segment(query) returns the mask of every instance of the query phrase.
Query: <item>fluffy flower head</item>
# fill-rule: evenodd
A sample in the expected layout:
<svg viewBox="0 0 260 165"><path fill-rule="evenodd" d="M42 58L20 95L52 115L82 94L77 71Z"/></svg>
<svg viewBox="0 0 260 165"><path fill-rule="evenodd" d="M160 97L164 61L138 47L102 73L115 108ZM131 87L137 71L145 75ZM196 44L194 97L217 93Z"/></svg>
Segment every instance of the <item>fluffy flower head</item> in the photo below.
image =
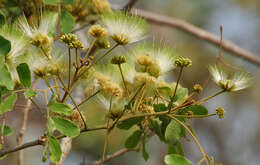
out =
<svg viewBox="0 0 260 165"><path fill-rule="evenodd" d="M121 12L109 12L111 13L107 13L102 16L102 22L105 26L107 29L108 33L112 38L114 41L121 45L125 45L131 43L139 41L145 38L146 36L147 29L147 25L145 21L141 18L140 17L125 13Z"/></svg>
<svg viewBox="0 0 260 165"><path fill-rule="evenodd" d="M251 82L251 78L248 73L240 71L238 72L229 72L217 66L210 66L209 68L209 72L210 72L213 78L213 80L218 86L224 90L229 91L236 91L244 89L250 86Z"/></svg>

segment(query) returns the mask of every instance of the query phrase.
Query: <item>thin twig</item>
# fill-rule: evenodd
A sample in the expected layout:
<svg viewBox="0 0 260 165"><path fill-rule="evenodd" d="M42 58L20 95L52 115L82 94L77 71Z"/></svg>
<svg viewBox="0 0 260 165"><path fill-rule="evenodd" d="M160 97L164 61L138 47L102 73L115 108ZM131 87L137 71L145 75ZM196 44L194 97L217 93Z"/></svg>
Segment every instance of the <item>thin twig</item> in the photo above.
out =
<svg viewBox="0 0 260 165"><path fill-rule="evenodd" d="M4 129L5 127L7 114L5 113L4 112L2 119L1 133L1 141L2 147L4 144Z"/></svg>
<svg viewBox="0 0 260 165"><path fill-rule="evenodd" d="M103 162L103 163L106 162L110 161L110 160L120 156L130 151L138 151L138 149L130 148L124 148L122 149L121 149L113 153L114 154L107 155ZM99 160L97 161L96 161L92 164L95 165L101 165L102 161L103 160Z"/></svg>

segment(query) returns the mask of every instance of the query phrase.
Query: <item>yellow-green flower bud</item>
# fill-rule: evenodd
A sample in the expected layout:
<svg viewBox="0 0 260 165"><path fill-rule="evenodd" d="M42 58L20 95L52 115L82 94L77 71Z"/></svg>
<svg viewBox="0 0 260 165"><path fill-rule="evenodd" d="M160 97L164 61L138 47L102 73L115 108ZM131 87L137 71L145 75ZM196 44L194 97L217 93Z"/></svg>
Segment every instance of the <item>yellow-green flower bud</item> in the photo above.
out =
<svg viewBox="0 0 260 165"><path fill-rule="evenodd" d="M127 45L129 42L129 40L127 36L123 34L119 34L121 35L113 35L112 38L114 41L120 45Z"/></svg>
<svg viewBox="0 0 260 165"><path fill-rule="evenodd" d="M32 38L31 43L33 45L37 47L43 47L48 48L50 47L52 43L52 39L46 35L39 33L37 34Z"/></svg>
<svg viewBox="0 0 260 165"><path fill-rule="evenodd" d="M123 56L114 56L111 60L111 64L115 64L119 65L125 63L126 62L126 58Z"/></svg>
<svg viewBox="0 0 260 165"><path fill-rule="evenodd" d="M225 112L225 110L221 107L220 107L216 109L216 113L220 119L223 118L224 118Z"/></svg>
<svg viewBox="0 0 260 165"><path fill-rule="evenodd" d="M68 45L73 42L77 40L78 40L76 35L71 33L63 35L62 35L60 39L62 42Z"/></svg>
<svg viewBox="0 0 260 165"><path fill-rule="evenodd" d="M175 61L175 65L178 67L188 67L192 65L192 61L188 58L186 58L179 56L181 57L178 57Z"/></svg>
<svg viewBox="0 0 260 165"><path fill-rule="evenodd" d="M90 35L96 38L100 38L104 37L107 33L107 30L99 25L94 25L90 27L88 33Z"/></svg>
<svg viewBox="0 0 260 165"><path fill-rule="evenodd" d="M203 87L199 84L195 84L193 87L193 91L197 93L200 93L203 89Z"/></svg>

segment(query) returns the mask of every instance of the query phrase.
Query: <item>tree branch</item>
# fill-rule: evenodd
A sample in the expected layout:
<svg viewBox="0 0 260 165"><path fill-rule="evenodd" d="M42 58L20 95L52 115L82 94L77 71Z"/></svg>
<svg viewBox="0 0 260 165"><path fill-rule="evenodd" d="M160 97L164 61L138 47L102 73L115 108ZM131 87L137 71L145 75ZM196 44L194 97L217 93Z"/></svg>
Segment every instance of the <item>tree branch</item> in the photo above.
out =
<svg viewBox="0 0 260 165"><path fill-rule="evenodd" d="M146 19L146 20L155 24L159 24L161 26L163 25L173 27L190 34L202 40L204 40L214 45L218 46L220 45L220 41L219 37L207 31L193 25L185 21L179 19L166 16L147 11L133 8L131 11L134 14L136 14ZM231 42L226 40L222 40L222 49L233 54L234 55L254 64L260 66L260 57L258 57L252 53L247 50L241 48L235 44Z"/></svg>
<svg viewBox="0 0 260 165"><path fill-rule="evenodd" d="M129 0L125 6L124 6L122 10L126 10L124 11L128 10L132 10L131 9L135 4L137 1L138 0Z"/></svg>
<svg viewBox="0 0 260 165"><path fill-rule="evenodd" d="M106 157L103 162L104 163L109 161L114 158L118 157L130 151L138 151L138 149L133 148L127 149L129 148L125 148L121 149L112 154L106 156ZM101 165L102 161L103 160L99 160L97 161L96 161L92 164L95 165Z"/></svg>

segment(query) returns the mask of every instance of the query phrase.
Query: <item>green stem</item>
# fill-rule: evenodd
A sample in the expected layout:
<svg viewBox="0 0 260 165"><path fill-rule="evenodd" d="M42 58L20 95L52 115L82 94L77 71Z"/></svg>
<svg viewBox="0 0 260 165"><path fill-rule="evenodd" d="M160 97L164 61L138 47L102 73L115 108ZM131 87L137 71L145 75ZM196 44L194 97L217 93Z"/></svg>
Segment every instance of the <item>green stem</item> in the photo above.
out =
<svg viewBox="0 0 260 165"><path fill-rule="evenodd" d="M122 69L120 64L118 64L118 65L122 79L124 86L127 94L128 100L130 96L128 91L125 79L123 74Z"/></svg>
<svg viewBox="0 0 260 165"><path fill-rule="evenodd" d="M100 61L102 59L107 55L118 46L119 46L119 44L115 44L115 45L101 56L96 60L92 63L90 64L88 68L89 68Z"/></svg>
<svg viewBox="0 0 260 165"><path fill-rule="evenodd" d="M78 107L85 103L86 102L100 92L100 90L99 90L93 94L92 95L88 97L84 100L78 104ZM76 107L75 107L72 109L76 109Z"/></svg>
<svg viewBox="0 0 260 165"><path fill-rule="evenodd" d="M61 78L59 74L57 75L59 76L57 76L59 80L63 86L64 89L68 94L71 99L71 100L76 107L76 109L79 113L82 121L83 121L84 125L85 130L87 127L86 121L85 121L83 116L79 109L79 108L76 102L73 97L72 97L70 93L66 87L65 83L64 82Z"/></svg>
<svg viewBox="0 0 260 165"><path fill-rule="evenodd" d="M55 93L50 84L48 80L46 80L48 79L44 77L44 80L47 86L48 86L52 93L53 94L55 95Z"/></svg>
<svg viewBox="0 0 260 165"><path fill-rule="evenodd" d="M187 126L182 122L176 118L170 115L166 115L177 122L184 127L187 131L192 137L197 145L202 155L206 161L206 164L209 165L209 164L206 153L205 152L199 142L197 138Z"/></svg>
<svg viewBox="0 0 260 165"><path fill-rule="evenodd" d="M199 105L200 105L209 100L209 99L213 99L212 98L217 96L227 91L225 90L220 90L220 91L212 95L202 99L198 101L196 102L198 103L193 103Z"/></svg>
<svg viewBox="0 0 260 165"><path fill-rule="evenodd" d="M180 70L176 84L173 95L173 100L175 96L177 91L178 85L182 74L183 68L182 66L180 69Z"/></svg>
<svg viewBox="0 0 260 165"><path fill-rule="evenodd" d="M71 70L71 51L69 47L68 46L69 60L69 64L68 77L68 83L67 87L70 88L70 83L71 79L70 81L71 77L70 78Z"/></svg>
<svg viewBox="0 0 260 165"><path fill-rule="evenodd" d="M108 128L106 134L104 144L102 158L101 165L103 164L105 157L106 150L108 141L108 137L110 132L110 128L109 130ZM111 95L109 108L108 114L109 113L111 112L112 102L112 98L113 98ZM107 128L109 127L109 119L110 121L109 117L107 123Z"/></svg>

